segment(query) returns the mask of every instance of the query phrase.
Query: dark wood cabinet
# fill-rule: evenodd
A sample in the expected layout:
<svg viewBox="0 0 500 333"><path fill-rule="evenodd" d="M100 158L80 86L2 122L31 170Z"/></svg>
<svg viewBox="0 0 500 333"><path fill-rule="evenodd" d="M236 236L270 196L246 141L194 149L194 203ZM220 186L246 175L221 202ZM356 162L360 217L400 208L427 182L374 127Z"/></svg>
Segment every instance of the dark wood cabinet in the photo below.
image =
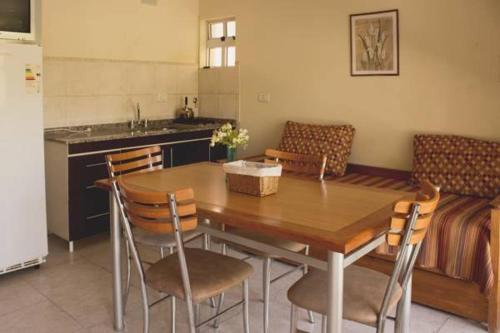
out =
<svg viewBox="0 0 500 333"><path fill-rule="evenodd" d="M196 141L190 142L180 143L172 146L172 166L178 166L206 161L210 161L210 150L209 141Z"/></svg>
<svg viewBox="0 0 500 333"><path fill-rule="evenodd" d="M210 147L210 138L211 132L205 131L191 133L187 137L185 132L174 135L137 138L122 140L114 140L99 142L68 145L68 209L69 235L62 237L70 241L78 240L104 231L109 230L109 202L108 193L95 187L94 181L108 177L107 169L105 161L105 154L122 152L152 145L158 145L162 146L162 152L165 168L212 160L224 159L226 154L224 147Z"/></svg>

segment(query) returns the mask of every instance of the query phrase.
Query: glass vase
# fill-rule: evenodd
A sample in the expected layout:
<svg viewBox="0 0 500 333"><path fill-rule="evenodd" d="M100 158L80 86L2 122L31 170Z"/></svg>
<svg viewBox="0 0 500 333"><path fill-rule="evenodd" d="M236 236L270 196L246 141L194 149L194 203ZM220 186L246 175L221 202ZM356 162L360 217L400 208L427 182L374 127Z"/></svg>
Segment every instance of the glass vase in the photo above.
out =
<svg viewBox="0 0 500 333"><path fill-rule="evenodd" d="M226 158L228 162L232 162L236 160L236 148L227 146L227 154Z"/></svg>

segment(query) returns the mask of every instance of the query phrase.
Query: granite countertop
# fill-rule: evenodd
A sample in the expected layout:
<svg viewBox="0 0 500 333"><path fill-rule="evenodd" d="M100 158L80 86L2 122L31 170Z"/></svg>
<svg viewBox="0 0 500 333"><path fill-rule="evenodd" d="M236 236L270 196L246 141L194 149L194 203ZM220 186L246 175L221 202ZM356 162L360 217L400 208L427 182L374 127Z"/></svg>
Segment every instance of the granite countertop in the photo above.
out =
<svg viewBox="0 0 500 333"><path fill-rule="evenodd" d="M171 119L148 121L148 129L138 128L131 130L128 123L119 123L81 126L47 129L45 131L45 140L68 144L73 144L131 138L179 133L192 132L207 130L212 130L220 127L223 123L230 122L234 124L235 120L207 118L196 118L194 122L184 123L175 122Z"/></svg>

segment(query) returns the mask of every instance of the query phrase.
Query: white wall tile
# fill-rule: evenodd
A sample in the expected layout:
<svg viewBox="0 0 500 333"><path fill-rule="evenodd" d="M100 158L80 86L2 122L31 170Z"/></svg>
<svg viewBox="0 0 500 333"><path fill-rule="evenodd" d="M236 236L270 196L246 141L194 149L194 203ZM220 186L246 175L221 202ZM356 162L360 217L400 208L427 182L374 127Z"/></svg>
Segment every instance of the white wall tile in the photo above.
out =
<svg viewBox="0 0 500 333"><path fill-rule="evenodd" d="M61 61L44 61L43 67L43 90L44 96L65 96L67 93L67 86L66 69L65 62Z"/></svg>
<svg viewBox="0 0 500 333"><path fill-rule="evenodd" d="M99 63L94 61L68 61L65 65L65 73L67 80L67 92L68 96L90 96L95 94L99 86Z"/></svg>
<svg viewBox="0 0 500 333"><path fill-rule="evenodd" d="M220 69L219 74L219 78L218 82L219 88L219 93L224 94L238 94L239 88L239 67L230 67L226 68Z"/></svg>
<svg viewBox="0 0 500 333"><path fill-rule="evenodd" d="M199 94L215 94L219 93L219 82L218 84L219 71L216 69L199 69Z"/></svg>
<svg viewBox="0 0 500 333"><path fill-rule="evenodd" d="M62 127L67 126L67 114L65 110L64 104L66 97L56 97L44 96L43 103L44 127L47 128Z"/></svg>
<svg viewBox="0 0 500 333"><path fill-rule="evenodd" d="M217 118L221 116L220 110L219 107L219 96L217 95L200 95L200 116L207 117L215 117Z"/></svg>
<svg viewBox="0 0 500 333"><path fill-rule="evenodd" d="M236 119L237 113L237 95L234 95L228 94L226 95L219 95L219 110L218 114L219 114L221 118L230 119Z"/></svg>
<svg viewBox="0 0 500 333"><path fill-rule="evenodd" d="M129 86L129 94L149 94L155 91L155 63L146 63L132 62L128 64L127 79Z"/></svg>
<svg viewBox="0 0 500 333"><path fill-rule="evenodd" d="M97 96L96 99L96 106L97 116L96 121L100 123L104 123L119 122L128 121L132 119L130 115L126 113L125 103L126 103L124 96Z"/></svg>
<svg viewBox="0 0 500 333"><path fill-rule="evenodd" d="M136 102L140 102L143 117L153 119L174 118L176 109L182 108L182 96L189 96L192 104L192 98L198 95L198 65L184 65L149 62L134 62L80 59L46 58L44 62L44 109L44 117L45 127L68 126L127 121L135 117ZM160 94L167 97L166 101L159 101Z"/></svg>
<svg viewBox="0 0 500 333"><path fill-rule="evenodd" d="M191 65L178 65L176 73L177 81L177 94L197 94L198 90L197 79L198 69L197 71L197 66Z"/></svg>
<svg viewBox="0 0 500 333"><path fill-rule="evenodd" d="M97 77L92 89L95 95L122 95L130 90L130 84L128 81L128 66L122 62L99 62L97 65Z"/></svg>
<svg viewBox="0 0 500 333"><path fill-rule="evenodd" d="M91 96L76 96L65 98L63 106L67 115L67 126L88 125L98 123L95 118L98 118L97 105L97 101L95 97Z"/></svg>
<svg viewBox="0 0 500 333"><path fill-rule="evenodd" d="M155 67L155 88L157 93L164 93L168 94L171 93L176 93L177 89L176 84L177 86L177 79L176 66L171 64L157 64Z"/></svg>

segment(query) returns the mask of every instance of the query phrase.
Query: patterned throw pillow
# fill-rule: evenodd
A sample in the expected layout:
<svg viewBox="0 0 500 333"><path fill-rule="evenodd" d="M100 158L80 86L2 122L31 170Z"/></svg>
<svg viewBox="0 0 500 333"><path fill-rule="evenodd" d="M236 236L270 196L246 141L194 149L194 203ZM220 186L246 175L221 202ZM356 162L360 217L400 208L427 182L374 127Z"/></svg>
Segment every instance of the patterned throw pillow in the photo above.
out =
<svg viewBox="0 0 500 333"><path fill-rule="evenodd" d="M458 194L485 197L494 197L500 193L500 142L488 141L449 135L416 135L414 139L414 157L412 179L415 183L426 179L441 187L441 191Z"/></svg>
<svg viewBox="0 0 500 333"><path fill-rule="evenodd" d="M312 155L327 155L328 160L325 173L337 176L341 176L345 174L348 159L351 152L351 148L355 132L355 128L350 125L318 125L306 124L289 121L286 124L279 148L280 150L288 152Z"/></svg>

